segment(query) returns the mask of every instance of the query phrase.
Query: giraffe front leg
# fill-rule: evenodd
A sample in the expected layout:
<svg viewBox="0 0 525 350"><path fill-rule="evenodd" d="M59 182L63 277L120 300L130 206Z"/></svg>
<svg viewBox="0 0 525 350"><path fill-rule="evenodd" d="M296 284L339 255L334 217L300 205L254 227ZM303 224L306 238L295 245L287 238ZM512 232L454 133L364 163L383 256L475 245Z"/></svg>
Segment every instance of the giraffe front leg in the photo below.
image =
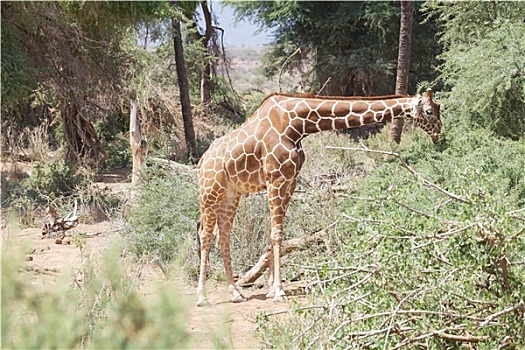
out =
<svg viewBox="0 0 525 350"><path fill-rule="evenodd" d="M278 225L276 224L277 228L272 228L272 247L273 269L273 285L271 286L267 297L273 297L273 302L283 302L285 295L285 293L282 287L280 268L280 256L281 248L283 237L282 224Z"/></svg>
<svg viewBox="0 0 525 350"><path fill-rule="evenodd" d="M273 264L271 264L270 279L273 277L273 289L271 286L267 296L272 297L274 302L282 302L286 296L282 286L280 268L281 247L284 235L283 230L283 224L286 211L288 205L296 183L294 178L292 181L274 182L269 188L268 195L272 226L271 234L272 246L272 250L271 259L273 259Z"/></svg>

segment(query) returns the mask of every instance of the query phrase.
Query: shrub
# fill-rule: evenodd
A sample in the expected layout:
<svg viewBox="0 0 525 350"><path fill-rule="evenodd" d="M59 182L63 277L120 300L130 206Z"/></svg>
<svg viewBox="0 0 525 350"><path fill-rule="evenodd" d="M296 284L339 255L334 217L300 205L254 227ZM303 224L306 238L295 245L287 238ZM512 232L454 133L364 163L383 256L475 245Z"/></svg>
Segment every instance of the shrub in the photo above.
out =
<svg viewBox="0 0 525 350"><path fill-rule="evenodd" d="M319 348L394 348L423 346L435 349L454 348L470 341L476 341L480 349L493 349L507 342L510 349L525 341L525 327L523 323L525 274L522 253L525 247L523 206L525 202L525 147L523 143L498 138L492 132L482 129L471 130L455 120L448 120L450 130L444 143L437 147L427 147L427 140L415 138L402 144L399 149L402 159L418 173L417 177L395 157L383 162L333 209L342 214L333 231L333 239L325 243L327 253L316 254L314 249L300 265L304 277L316 281L310 305L294 305L287 317L281 318L271 315L259 315L260 336L266 347ZM369 142L379 144L374 136Z"/></svg>
<svg viewBox="0 0 525 350"><path fill-rule="evenodd" d="M122 199L107 189L100 188L94 185L92 176L84 174L78 174L73 167L62 160L56 160L43 164L36 162L33 170L27 178L20 182L8 182L2 177L2 205L11 206L18 211L19 218L23 225L34 225L39 213L43 212L45 205L50 204L54 205L61 215L72 210L76 200L79 210L79 215L83 221L98 220L102 217L107 218L115 215L121 205Z"/></svg>
<svg viewBox="0 0 525 350"><path fill-rule="evenodd" d="M124 235L132 252L138 256L151 255L159 258L163 261L174 261L183 262L187 265L198 266L196 249L197 225L199 214L197 195L196 174L174 174L157 167L147 168L144 184L139 190L131 202Z"/></svg>
<svg viewBox="0 0 525 350"><path fill-rule="evenodd" d="M146 299L133 289L132 279L126 274L128 265L119 255L121 249L117 246L113 246L106 255L100 271L88 260L84 261L82 273L84 277L83 281L72 286L67 279L53 285L39 287L32 284L26 276L18 271L22 263L12 250L2 252L2 348L101 348L124 349L149 348L180 348L186 346L187 338L185 331L184 310L173 296L173 289L158 288L159 293Z"/></svg>
<svg viewBox="0 0 525 350"><path fill-rule="evenodd" d="M75 187L79 182L79 177L75 176L74 168L62 160L43 164L35 162L33 171L28 178L24 181L23 186L27 191L29 196L36 198L55 198L66 195L72 194Z"/></svg>

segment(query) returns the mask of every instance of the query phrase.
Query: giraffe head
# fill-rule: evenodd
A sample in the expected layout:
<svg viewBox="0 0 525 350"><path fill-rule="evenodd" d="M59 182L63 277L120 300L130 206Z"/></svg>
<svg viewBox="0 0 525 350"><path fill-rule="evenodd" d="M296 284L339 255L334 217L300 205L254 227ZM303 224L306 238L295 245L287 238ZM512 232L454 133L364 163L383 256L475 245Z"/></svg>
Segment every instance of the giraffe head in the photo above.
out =
<svg viewBox="0 0 525 350"><path fill-rule="evenodd" d="M436 143L441 134L441 130L442 124L440 118L440 112L441 106L433 102L432 97L432 90L427 88L425 95L419 98L412 111L411 116L413 118L414 126L419 127L425 131L431 138L434 143Z"/></svg>

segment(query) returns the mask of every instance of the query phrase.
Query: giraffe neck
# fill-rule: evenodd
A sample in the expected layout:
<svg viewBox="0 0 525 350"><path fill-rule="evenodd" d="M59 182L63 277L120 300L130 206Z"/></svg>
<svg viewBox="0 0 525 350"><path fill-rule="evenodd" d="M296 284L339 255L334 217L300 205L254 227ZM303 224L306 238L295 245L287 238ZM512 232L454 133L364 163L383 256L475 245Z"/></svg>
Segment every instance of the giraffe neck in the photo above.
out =
<svg viewBox="0 0 525 350"><path fill-rule="evenodd" d="M311 134L326 130L334 130L359 127L365 125L383 122L390 122L392 118L405 116L411 112L417 102L417 98L408 96L385 96L381 98L344 98L334 97L320 98L311 98L285 96L273 96L274 102L284 114L284 118L288 119L291 128L287 128L291 138L299 139Z"/></svg>

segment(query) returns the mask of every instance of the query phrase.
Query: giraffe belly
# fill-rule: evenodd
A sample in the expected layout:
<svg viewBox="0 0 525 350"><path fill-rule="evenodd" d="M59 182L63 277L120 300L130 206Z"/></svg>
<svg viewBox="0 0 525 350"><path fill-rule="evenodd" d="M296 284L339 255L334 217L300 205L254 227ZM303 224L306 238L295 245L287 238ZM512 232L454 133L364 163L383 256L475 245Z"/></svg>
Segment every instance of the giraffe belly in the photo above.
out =
<svg viewBox="0 0 525 350"><path fill-rule="evenodd" d="M259 172L250 174L246 172L240 172L240 173L229 175L229 183L237 192L242 193L250 193L259 192L266 189L266 182L262 181Z"/></svg>
<svg viewBox="0 0 525 350"><path fill-rule="evenodd" d="M257 152L254 148L243 145L244 146L232 146L230 151L225 152L223 167L227 176L229 185L233 187L237 191L241 193L250 193L262 191L266 188L266 183L264 175L263 166L261 159L260 152Z"/></svg>

